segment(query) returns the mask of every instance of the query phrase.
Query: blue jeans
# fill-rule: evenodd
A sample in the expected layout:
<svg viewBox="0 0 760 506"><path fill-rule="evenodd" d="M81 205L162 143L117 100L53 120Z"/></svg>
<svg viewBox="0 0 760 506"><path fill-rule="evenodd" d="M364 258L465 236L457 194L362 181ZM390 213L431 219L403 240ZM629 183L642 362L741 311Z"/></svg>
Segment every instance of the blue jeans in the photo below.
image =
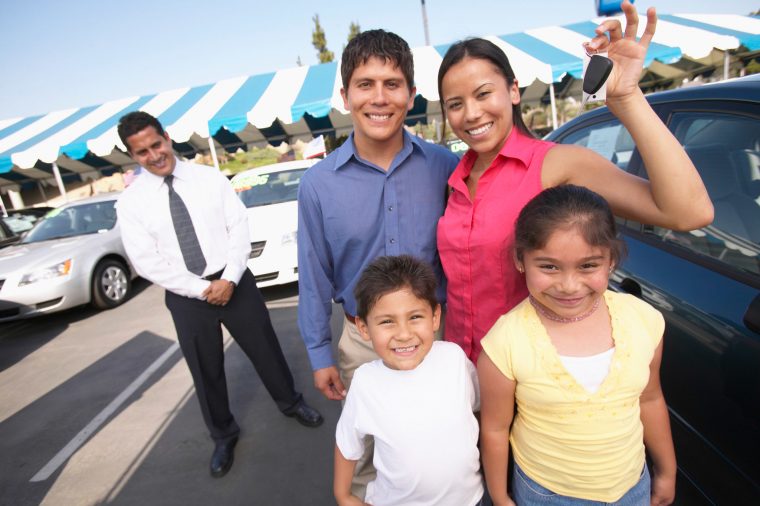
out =
<svg viewBox="0 0 760 506"><path fill-rule="evenodd" d="M640 480L617 501L610 503L581 499L557 494L537 483L527 476L515 462L512 480L512 490L513 498L518 506L550 505L567 506L650 506L650 491L651 485L649 472L646 463L643 469Z"/></svg>

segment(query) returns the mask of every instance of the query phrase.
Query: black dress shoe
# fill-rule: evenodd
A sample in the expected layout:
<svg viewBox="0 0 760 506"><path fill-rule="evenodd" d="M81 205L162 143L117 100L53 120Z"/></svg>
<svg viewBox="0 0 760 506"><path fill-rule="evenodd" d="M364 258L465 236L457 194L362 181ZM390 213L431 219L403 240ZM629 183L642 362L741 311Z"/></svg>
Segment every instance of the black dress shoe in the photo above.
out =
<svg viewBox="0 0 760 506"><path fill-rule="evenodd" d="M217 442L210 462L210 472L212 477L217 478L223 477L229 470L233 464L234 456L234 448L237 442L238 438L236 437L226 442Z"/></svg>
<svg viewBox="0 0 760 506"><path fill-rule="evenodd" d="M302 399L295 407L292 412L286 413L286 416L293 417L301 424L308 427L319 427L323 422L323 416L316 410L307 405Z"/></svg>

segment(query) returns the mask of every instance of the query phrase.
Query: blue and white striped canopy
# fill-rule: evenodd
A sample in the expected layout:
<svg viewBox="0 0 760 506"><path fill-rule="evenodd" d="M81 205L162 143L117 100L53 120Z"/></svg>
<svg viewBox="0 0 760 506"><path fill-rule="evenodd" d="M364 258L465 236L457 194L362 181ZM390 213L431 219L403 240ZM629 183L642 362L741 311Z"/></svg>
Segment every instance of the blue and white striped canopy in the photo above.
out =
<svg viewBox="0 0 760 506"><path fill-rule="evenodd" d="M176 144L189 143L188 151L208 146L206 139L211 135L222 146L240 146L306 139L324 132L336 131L339 135L350 131L351 126L340 96L339 62L291 68L269 73L224 80L216 83L111 101L100 105L57 111L38 116L0 120L0 187L16 187L33 179L52 179L51 163L56 162L65 179L93 177L132 163L116 133L117 120L126 112L141 109L158 117ZM713 50L753 52L760 50L760 18L735 15L685 15L660 15L655 37L648 51L646 67L656 60L664 64L674 63L685 57L697 60L709 56ZM509 57L521 86L558 82L568 74L576 79L582 77L583 59L582 43L594 36L594 29L604 18L597 18L586 22L534 29L519 33L487 37L501 47ZM414 120L438 113L437 70L448 45L413 49L418 96L409 118Z"/></svg>

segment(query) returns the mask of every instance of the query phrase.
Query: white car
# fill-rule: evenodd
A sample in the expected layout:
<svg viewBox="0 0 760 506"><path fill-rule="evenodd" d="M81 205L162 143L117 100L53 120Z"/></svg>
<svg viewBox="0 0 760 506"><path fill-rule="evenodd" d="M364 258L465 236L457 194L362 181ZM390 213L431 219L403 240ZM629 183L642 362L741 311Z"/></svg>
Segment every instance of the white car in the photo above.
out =
<svg viewBox="0 0 760 506"><path fill-rule="evenodd" d="M0 322L35 316L89 303L100 309L112 308L124 302L130 294L131 280L136 276L127 259L122 243L114 207L118 194L112 193L93 197L66 204L51 211L30 230L19 243L0 250Z"/></svg>
<svg viewBox="0 0 760 506"><path fill-rule="evenodd" d="M232 185L241 200L247 208L249 229L252 249L248 262L248 267L254 275L259 287L264 287L294 282L298 280L297 248L297 234L298 216L297 195L299 182L304 172L319 160L298 160L255 168L236 174L231 180Z"/></svg>

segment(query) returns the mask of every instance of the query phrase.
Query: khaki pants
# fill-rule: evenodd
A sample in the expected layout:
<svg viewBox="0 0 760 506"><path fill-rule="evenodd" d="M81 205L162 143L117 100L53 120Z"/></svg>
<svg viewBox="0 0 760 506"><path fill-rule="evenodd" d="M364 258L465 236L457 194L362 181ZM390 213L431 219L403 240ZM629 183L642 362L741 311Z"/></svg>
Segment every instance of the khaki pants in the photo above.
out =
<svg viewBox="0 0 760 506"><path fill-rule="evenodd" d="M345 318L338 346L338 366L342 381L346 389L349 390L355 371L363 364L379 358L374 351L371 341L364 340L356 325ZM352 494L361 499L365 498L367 484L376 478L376 470L373 465L374 441L373 436L366 436L364 440L365 451L357 463L354 473L351 490ZM442 314L440 327L435 336L436 340L442 340L444 333L444 314Z"/></svg>

